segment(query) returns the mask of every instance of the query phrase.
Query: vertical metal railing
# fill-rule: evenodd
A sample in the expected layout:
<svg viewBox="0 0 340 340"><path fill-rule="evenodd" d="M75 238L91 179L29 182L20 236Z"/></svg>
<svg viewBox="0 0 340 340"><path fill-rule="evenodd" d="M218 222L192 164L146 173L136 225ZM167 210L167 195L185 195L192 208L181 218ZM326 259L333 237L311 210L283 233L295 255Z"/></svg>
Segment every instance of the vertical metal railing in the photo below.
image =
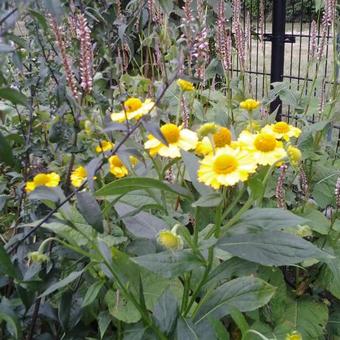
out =
<svg viewBox="0 0 340 340"><path fill-rule="evenodd" d="M245 72L250 83L251 95L257 98L262 98L266 95L265 87L270 78L270 83L283 81L289 83L291 89L301 91L304 83L304 95L309 94L315 73L315 66L307 66L311 60L311 23L313 19L320 23L321 14L314 11L314 0L249 0L243 2L244 20L249 11L253 38L250 50L250 62ZM330 29L327 33L323 61L319 67L319 84L314 91L312 100L315 108L319 100L320 111L323 105L321 101L330 90L333 80L331 62L333 55L332 43L334 38ZM299 120L288 103L282 104L279 98L271 104L271 111L277 110L277 119L297 124ZM336 151L340 150L340 125L336 124L332 126L331 138ZM263 1L265 12L264 22L265 26L263 49L261 47L261 41L259 6L260 1ZM314 122L318 121L320 114L319 110L315 110L308 116L308 121ZM321 44L322 28L319 24L317 35L317 44ZM239 65L235 65L235 72L239 72ZM272 30L265 29L270 25L272 26Z"/></svg>
<svg viewBox="0 0 340 340"><path fill-rule="evenodd" d="M274 0L273 3L272 35L271 38L272 47L271 54L271 83L283 81L284 69L285 42L285 35L286 13L286 0ZM281 121L282 109L282 102L278 96L270 105L271 112L277 110L276 119Z"/></svg>

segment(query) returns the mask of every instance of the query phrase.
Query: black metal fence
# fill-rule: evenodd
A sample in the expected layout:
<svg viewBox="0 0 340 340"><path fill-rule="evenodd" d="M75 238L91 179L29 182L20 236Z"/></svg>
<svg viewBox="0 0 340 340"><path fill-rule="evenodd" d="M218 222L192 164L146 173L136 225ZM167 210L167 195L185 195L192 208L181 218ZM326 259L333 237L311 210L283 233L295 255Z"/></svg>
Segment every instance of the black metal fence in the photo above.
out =
<svg viewBox="0 0 340 340"><path fill-rule="evenodd" d="M246 72L255 97L259 98L264 96L268 90L265 86L269 83L285 81L289 83L291 88L302 92L306 95L315 87L311 100L314 106L318 105L322 109L326 95L332 89L333 69L333 36L329 28L326 35L323 60L318 71L320 81L314 84L315 66L309 66L311 58L312 20L318 21L316 35L318 45L322 44L322 28L320 24L320 19L314 8L314 0L248 0L243 2L244 16L244 26L250 25L253 37L249 52L250 56L249 64ZM292 123L297 121L297 116L293 114L289 105L283 105L279 98L271 104L271 111L277 110L277 120L285 120ZM340 151L340 125L333 124L328 137L336 147L336 151ZM318 114L314 114L307 119L316 123L319 119ZM338 35L338 54L340 45ZM259 38L262 33L264 42ZM261 10L264 14L264 18L261 18Z"/></svg>

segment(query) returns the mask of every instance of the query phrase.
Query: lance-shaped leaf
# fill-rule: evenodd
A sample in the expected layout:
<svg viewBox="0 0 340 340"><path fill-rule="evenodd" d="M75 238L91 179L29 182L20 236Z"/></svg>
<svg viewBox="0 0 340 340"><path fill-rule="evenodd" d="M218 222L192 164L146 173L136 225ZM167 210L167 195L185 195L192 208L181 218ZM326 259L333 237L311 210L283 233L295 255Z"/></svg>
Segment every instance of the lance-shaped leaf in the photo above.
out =
<svg viewBox="0 0 340 340"><path fill-rule="evenodd" d="M275 292L275 288L262 280L254 277L241 277L228 282L222 285L215 290L210 292L203 299L204 302L200 305L198 312L195 317L195 322L199 323L206 319L211 317L214 318L219 319L226 315L230 314L235 308L242 312L254 310L263 306L269 302Z"/></svg>
<svg viewBox="0 0 340 340"><path fill-rule="evenodd" d="M306 259L314 258L319 259L327 259L332 258L332 256L322 251L311 243L299 237L287 233L275 231L266 231L259 233L249 233L240 235L226 236L221 239L217 242L217 247L234 255L244 259L264 265L278 265L289 265L298 263Z"/></svg>

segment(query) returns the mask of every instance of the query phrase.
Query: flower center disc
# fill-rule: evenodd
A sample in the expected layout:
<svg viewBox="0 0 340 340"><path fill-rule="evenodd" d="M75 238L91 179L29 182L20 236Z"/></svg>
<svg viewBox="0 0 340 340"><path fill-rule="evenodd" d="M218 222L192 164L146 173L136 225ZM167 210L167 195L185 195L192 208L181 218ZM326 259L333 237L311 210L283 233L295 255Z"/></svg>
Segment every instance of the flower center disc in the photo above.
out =
<svg viewBox="0 0 340 340"><path fill-rule="evenodd" d="M279 122L274 125L273 129L276 133L280 133L280 134L289 132L289 125L285 122Z"/></svg>
<svg viewBox="0 0 340 340"><path fill-rule="evenodd" d="M117 167L122 167L123 165L123 164L119 158L119 157L115 155L115 156L110 157L110 161L109 159L111 165Z"/></svg>
<svg viewBox="0 0 340 340"><path fill-rule="evenodd" d="M274 150L276 146L276 142L277 144L275 137L269 134L261 133L256 138L254 143L257 150L264 152L269 152Z"/></svg>
<svg viewBox="0 0 340 340"><path fill-rule="evenodd" d="M216 147L224 147L225 145L229 145L231 142L231 133L229 129L224 127L221 127L213 136L214 143Z"/></svg>
<svg viewBox="0 0 340 340"><path fill-rule="evenodd" d="M235 157L228 155L221 155L216 158L213 165L214 171L218 174L228 174L232 172L236 169L238 164L236 159L235 158Z"/></svg>
<svg viewBox="0 0 340 340"><path fill-rule="evenodd" d="M161 127L160 129L164 137L169 144L175 143L179 140L180 134L180 130L176 125L169 123L171 124L166 124Z"/></svg>
<svg viewBox="0 0 340 340"><path fill-rule="evenodd" d="M141 106L142 108L142 101L140 99L136 98L130 98L124 102L124 106L127 113L132 112L138 110Z"/></svg>

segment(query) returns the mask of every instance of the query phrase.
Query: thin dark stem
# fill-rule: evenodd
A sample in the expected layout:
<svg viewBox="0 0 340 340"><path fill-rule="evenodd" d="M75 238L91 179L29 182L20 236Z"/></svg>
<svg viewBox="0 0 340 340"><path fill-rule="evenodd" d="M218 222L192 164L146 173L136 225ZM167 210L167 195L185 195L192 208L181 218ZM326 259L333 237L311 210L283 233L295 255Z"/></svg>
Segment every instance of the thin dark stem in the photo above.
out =
<svg viewBox="0 0 340 340"><path fill-rule="evenodd" d="M8 13L5 17L0 20L0 26L10 17L15 13L17 12L18 8L14 8L11 12Z"/></svg>
<svg viewBox="0 0 340 340"><path fill-rule="evenodd" d="M41 300L41 298L37 298L35 302L31 325L29 334L27 338L27 340L32 340L34 335L35 335L35 327L39 312Z"/></svg>

